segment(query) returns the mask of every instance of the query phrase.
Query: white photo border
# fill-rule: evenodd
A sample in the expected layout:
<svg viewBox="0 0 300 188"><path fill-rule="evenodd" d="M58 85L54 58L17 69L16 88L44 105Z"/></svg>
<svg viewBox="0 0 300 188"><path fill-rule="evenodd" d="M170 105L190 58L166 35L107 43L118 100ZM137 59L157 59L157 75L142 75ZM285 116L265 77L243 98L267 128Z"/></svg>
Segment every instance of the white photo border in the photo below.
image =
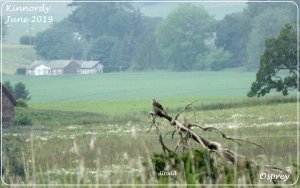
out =
<svg viewBox="0 0 300 188"><path fill-rule="evenodd" d="M85 1L81 0L75 2L88 3L150 3L154 2L165 3L181 3L179 2L186 3L290 3L294 4L297 8L297 19L296 23L297 27L297 88L299 89L300 84L299 81L299 76L300 78L299 71L300 67L299 66L299 8L296 2L292 1L286 1L266 0L268 1L256 0L252 1L252 0L247 1L247 0L214 0L208 1L210 0L189 0L183 1L175 0L165 1L167 0L157 1L153 0L145 1L138 1L134 0L132 1L128 0L118 1L103 1L99 0L95 1ZM166 184L7 184L3 179L2 169L1 172L1 181L4 185L9 186L71 186L79 186L77 185L84 186L123 186L162 186ZM35 3L66 3L71 1L56 0L52 1L47 0L45 1L39 0L41 1L24 0L26 1L8 1L8 0L1 3L1 27L3 20L3 6L7 3L22 3L26 2L26 3L30 2ZM300 140L299 135L300 129L299 114L300 110L299 99L299 92L297 89L297 151L297 165L299 168L300 155L299 157L300 150L299 152ZM237 185L242 186L250 186L248 185L257 186L272 187L275 185L265 184L205 184L201 184L201 186L233 186ZM3 47L2 26L1 28L1 57L0 74L1 72L0 79L2 84L2 69L3 64L2 60L3 54ZM2 101L1 103L1 170L2 168L3 163L2 148L3 150L2 129L3 125L2 124ZM299 172L297 169L297 178L295 182L291 184L280 184L280 186L292 186L296 184L299 180ZM168 184L168 186L185 186L194 185L196 184ZM1 102L2 100L2 86L1 88Z"/></svg>

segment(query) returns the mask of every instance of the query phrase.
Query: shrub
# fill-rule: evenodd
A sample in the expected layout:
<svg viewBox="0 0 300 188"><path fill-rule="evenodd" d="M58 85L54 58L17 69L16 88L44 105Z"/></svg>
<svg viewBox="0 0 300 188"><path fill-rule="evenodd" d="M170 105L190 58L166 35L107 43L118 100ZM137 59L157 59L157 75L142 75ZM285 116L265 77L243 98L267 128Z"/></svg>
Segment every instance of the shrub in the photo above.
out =
<svg viewBox="0 0 300 188"><path fill-rule="evenodd" d="M198 182L205 182L205 180L211 180L215 183L217 176L217 169L215 165L214 159L210 155L209 150L192 150L194 151L189 151L178 154L172 154L167 157L161 154L155 154L152 158L152 163L154 164L154 168L156 173L156 176L160 182L168 182L168 176L159 176L158 174L162 171L176 171L179 177L184 179L188 184L194 184ZM177 177L172 177L175 178Z"/></svg>
<svg viewBox="0 0 300 188"><path fill-rule="evenodd" d="M20 126L32 125L32 120L29 114L24 110L20 108L17 108L15 115L15 125L22 125Z"/></svg>
<svg viewBox="0 0 300 188"><path fill-rule="evenodd" d="M16 99L16 104L17 102L16 106L18 107L27 108L28 106L25 100L21 99Z"/></svg>
<svg viewBox="0 0 300 188"><path fill-rule="evenodd" d="M22 67L23 68L17 68L16 70L16 74L19 75L25 75L26 73L26 68Z"/></svg>
<svg viewBox="0 0 300 188"><path fill-rule="evenodd" d="M193 149L195 150L186 151L179 154L174 153L167 156L160 154L154 154L151 158L155 174L156 179L161 183L169 184L167 183L185 182L188 184L235 184L236 173L240 177L244 177L246 183L251 183L253 184L259 180L257 180L259 169L257 166L250 165L251 162L246 160L244 165L239 169L235 172L234 165L228 163L206 149ZM158 174L161 172L172 172L176 171L178 175L176 176L162 176ZM150 167L148 162L143 163L144 167Z"/></svg>

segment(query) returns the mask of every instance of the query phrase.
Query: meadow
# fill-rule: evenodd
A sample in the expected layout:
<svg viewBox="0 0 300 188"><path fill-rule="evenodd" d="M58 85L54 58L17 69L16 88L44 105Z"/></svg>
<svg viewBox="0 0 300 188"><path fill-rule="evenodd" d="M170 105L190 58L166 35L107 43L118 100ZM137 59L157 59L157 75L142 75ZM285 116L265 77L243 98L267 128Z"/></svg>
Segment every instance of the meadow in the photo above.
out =
<svg viewBox="0 0 300 188"><path fill-rule="evenodd" d="M28 102L29 108L16 108L16 116L28 116L31 120L31 125L21 125L3 129L4 163L6 167L4 173L4 181L9 184L44 184L48 185L79 184L89 185L94 184L107 186L109 184L160 184L153 170L146 169L143 162L150 162L154 153L163 153L154 129L147 133L151 120L148 113L152 110L151 99L155 98L160 101L170 115L174 115L189 102L196 101L192 108L180 115L180 120L196 123L203 126L213 126L220 129L229 136L251 140L260 144L267 150L266 154L259 148L250 144L237 145L233 142L223 139L221 135L214 132L196 131L207 139L217 141L236 152L255 160L261 156L270 156L271 164L290 171L295 175L285 184L291 184L296 180L298 145L297 136L299 132L297 114L297 96L293 93L288 98L273 94L267 97L250 99L245 96L256 73L229 70L221 72L153 72L137 73L131 72L84 76L76 75L52 77L52 76L33 77L10 75L3 75L3 80L8 80L14 83L21 81L25 83L33 98ZM159 119L160 129L165 134L169 133L172 129L168 122ZM166 143L170 148L174 149L178 140L178 135L173 140L170 135L164 137ZM176 184L186 184L186 180L181 180ZM272 184L266 180L258 183Z"/></svg>
<svg viewBox="0 0 300 188"><path fill-rule="evenodd" d="M187 101L198 100L204 103L215 101L222 101L225 99L229 99L233 100L246 98L246 93L255 77L255 72L241 72L232 70L221 72L149 72L137 73L133 72L111 73L107 73L100 75L76 75L54 76L40 76L36 77L9 75L3 75L3 81L9 81L13 84L22 81L31 93L31 99L28 104L33 108L38 109L48 109L70 111L78 111L103 113L115 115L131 112L149 111L148 105L153 98L169 103L169 108L173 108L179 105L184 105Z"/></svg>
<svg viewBox="0 0 300 188"><path fill-rule="evenodd" d="M150 119L146 113L132 114L115 118L99 114L90 114L79 112L70 112L27 109L23 113L30 114L33 120L33 126L18 126L13 128L3 129L4 144L11 146L4 152L8 157L4 161L8 163L12 156L18 156L25 171L25 177L21 178L12 176L10 171L6 171L5 182L12 184L27 184L31 182L42 184L132 184L148 183L153 184L160 183L155 180L155 173L151 178L141 182L138 177L143 176L145 169L141 164L145 161L150 161L153 153L162 153L158 138L154 130L146 133L150 123ZM229 136L247 139L258 143L265 147L272 164L285 169L294 170L293 164L297 164L297 124L296 103L286 102L288 103L275 103L271 105L266 105L210 110L187 111L181 117L204 126L213 126L219 128ZM222 138L218 133L197 131L206 138L217 141L236 152L254 159L259 156L266 155L261 149L250 144L239 146ZM166 121L160 121L160 129L165 134L172 130ZM178 138L173 139L166 135L165 140L169 147L174 148Z"/></svg>

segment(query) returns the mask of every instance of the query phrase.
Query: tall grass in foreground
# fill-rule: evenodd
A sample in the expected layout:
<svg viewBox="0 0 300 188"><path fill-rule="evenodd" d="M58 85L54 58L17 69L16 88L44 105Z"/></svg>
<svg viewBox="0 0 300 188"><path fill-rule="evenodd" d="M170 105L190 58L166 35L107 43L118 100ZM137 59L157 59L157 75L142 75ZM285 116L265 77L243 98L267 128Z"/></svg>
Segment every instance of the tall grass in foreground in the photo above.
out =
<svg viewBox="0 0 300 188"><path fill-rule="evenodd" d="M27 184L31 183L42 184L137 184L147 183L150 184L168 183L185 184L193 180L197 185L199 182L193 178L189 180L181 173L180 179L175 181L157 178L157 173L152 161L153 153L162 153L156 134L144 134L145 130L135 126L128 126L120 131L117 131L117 126L112 127L112 129L106 131L98 126L99 130L94 127L78 128L79 130L69 129L69 133L63 132L33 134L29 133L17 134L4 134L4 148L13 149L13 152L4 152L5 169L4 174L5 183L16 184ZM254 129L242 128L237 132L231 129L224 129L228 135L246 138L253 140L267 148L268 156L271 156L271 164L284 168L294 173L297 168L292 165L296 163L296 157L297 137L293 131L296 127L294 124L286 127L277 127L275 128L265 127ZM254 159L258 156L267 156L264 152L258 148L250 145L245 145L238 147L234 143L224 140L218 134L210 133L205 137L221 142L229 148L239 153ZM218 181L205 179L209 183L235 183L237 177L228 172L228 177L224 176L218 172ZM169 136L165 140L169 147L175 146L178 138L173 139ZM263 163L266 163L266 157L263 157ZM243 183L243 177L238 183ZM145 162L151 165L145 166ZM270 182L262 182L269 184Z"/></svg>
<svg viewBox="0 0 300 188"><path fill-rule="evenodd" d="M126 116L120 116L115 119L111 116L92 113L53 111L40 111L28 109L21 112L26 113L32 118L33 126L28 126L3 129L4 179L6 183L15 184L48 184L44 186L52 184L60 185L65 184L104 184L108 186L112 184L156 184L165 183L186 184L193 181L196 185L200 183L194 176L198 177L202 175L182 176L177 179L158 179L153 160L153 153L162 154L161 146L159 145L158 138L154 131L147 134L145 133L149 125L149 120L146 113L133 114ZM300 168L294 165L297 161L297 118L296 103L271 103L269 104L250 105L246 107L222 108L211 110L203 110L187 111L181 115L189 121L195 122L205 126L214 126L219 128L229 136L252 140L266 148L267 154L257 147L247 144L239 146L232 142L223 139L220 135L213 132L198 132L204 137L218 142L232 150L248 157L266 163L266 156L270 156L271 164L286 169L295 175L287 183L295 180L296 172ZM244 176L239 177L237 173L232 177L219 172L220 178L215 183L235 182L241 184L247 182ZM173 150L178 140L176 136L173 140L170 135L164 138L166 144ZM172 130L166 121L160 121L161 132L167 133ZM269 180L256 183L272 184ZM213 180L205 179L209 184L214 182ZM183 167L181 174L187 173ZM150 164L145 167L145 163Z"/></svg>

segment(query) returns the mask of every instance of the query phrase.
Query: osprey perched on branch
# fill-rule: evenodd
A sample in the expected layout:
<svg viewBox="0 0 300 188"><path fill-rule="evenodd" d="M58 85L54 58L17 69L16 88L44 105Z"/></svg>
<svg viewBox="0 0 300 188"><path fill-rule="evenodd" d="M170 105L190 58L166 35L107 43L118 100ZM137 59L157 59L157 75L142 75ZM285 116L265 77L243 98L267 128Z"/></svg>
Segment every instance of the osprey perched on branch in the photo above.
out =
<svg viewBox="0 0 300 188"><path fill-rule="evenodd" d="M160 117L165 117L167 114L165 110L163 108L161 104L154 99L152 99L152 102L153 110L156 115Z"/></svg>

